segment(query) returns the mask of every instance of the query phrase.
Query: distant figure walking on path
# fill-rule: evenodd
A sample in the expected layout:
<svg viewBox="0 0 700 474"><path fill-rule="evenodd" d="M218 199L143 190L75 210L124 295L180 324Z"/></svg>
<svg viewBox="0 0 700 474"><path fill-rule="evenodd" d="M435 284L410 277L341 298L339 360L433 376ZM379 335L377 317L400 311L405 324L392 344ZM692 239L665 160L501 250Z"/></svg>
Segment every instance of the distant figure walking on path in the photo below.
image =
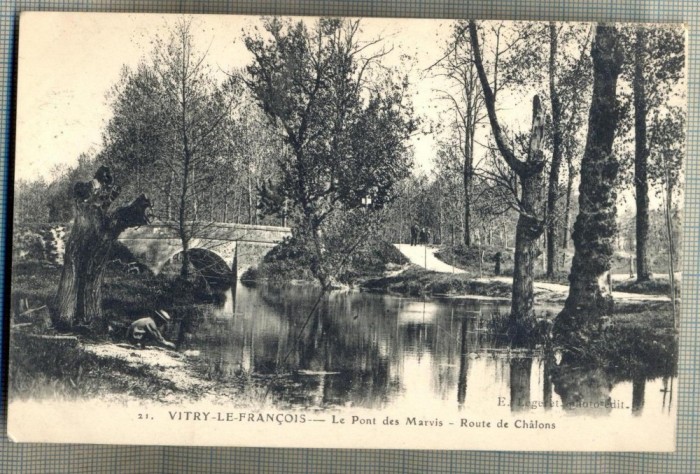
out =
<svg viewBox="0 0 700 474"><path fill-rule="evenodd" d="M421 244L425 244L426 242L426 230L424 227L420 229L419 236L419 241Z"/></svg>
<svg viewBox="0 0 700 474"><path fill-rule="evenodd" d="M417 245L418 241L419 228L417 224L415 223L411 226L410 230L411 236L411 240L410 245L413 246Z"/></svg>
<svg viewBox="0 0 700 474"><path fill-rule="evenodd" d="M430 245L431 243L431 232L430 228L427 228L425 234L425 243L426 245Z"/></svg>
<svg viewBox="0 0 700 474"><path fill-rule="evenodd" d="M162 335L156 320L160 323L161 327L168 323L171 319L168 313L163 310L155 310L156 319L147 316L134 321L129 327L127 331L127 341L134 345L138 346L142 348L148 345L155 343L172 349L176 349L176 345L166 340Z"/></svg>

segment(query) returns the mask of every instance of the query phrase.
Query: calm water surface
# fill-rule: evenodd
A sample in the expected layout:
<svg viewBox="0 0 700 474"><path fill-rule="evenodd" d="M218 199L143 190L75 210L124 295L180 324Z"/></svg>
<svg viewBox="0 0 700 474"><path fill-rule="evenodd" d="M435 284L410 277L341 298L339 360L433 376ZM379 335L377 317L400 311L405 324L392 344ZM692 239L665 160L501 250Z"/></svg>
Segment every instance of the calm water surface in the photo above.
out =
<svg viewBox="0 0 700 474"><path fill-rule="evenodd" d="M249 288L238 285L234 299L230 290L217 305L205 305L198 308L199 322L193 326L190 348L197 349L211 374L222 380L242 372L264 377L274 375L271 389L279 406L289 408L326 409L332 408L407 409L418 406L429 407L436 413L511 411L525 416L560 412L567 416L637 417L649 424L671 424L676 411L675 344L663 344L656 340L624 345L623 353L611 359L607 367L592 369L573 365L557 366L556 358L510 351L492 340L483 330L488 319L495 313L508 311L508 304L460 299L423 300L357 292L335 292L321 299L313 316L307 318L319 295L317 289L301 285Z"/></svg>

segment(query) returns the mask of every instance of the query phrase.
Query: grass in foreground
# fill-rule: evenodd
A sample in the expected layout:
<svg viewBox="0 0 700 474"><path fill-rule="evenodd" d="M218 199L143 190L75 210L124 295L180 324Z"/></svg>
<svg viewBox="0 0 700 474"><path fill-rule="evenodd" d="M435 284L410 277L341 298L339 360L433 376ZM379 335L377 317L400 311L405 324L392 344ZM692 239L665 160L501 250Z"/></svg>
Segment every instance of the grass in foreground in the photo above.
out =
<svg viewBox="0 0 700 474"><path fill-rule="evenodd" d="M36 335L17 331L13 335L9 352L9 398L70 399L97 398L106 394L129 394L139 397L148 398L163 390L172 388L157 379L146 376L144 368L133 367L124 362L116 359L107 361L85 351L81 347L77 339L57 339L41 338Z"/></svg>

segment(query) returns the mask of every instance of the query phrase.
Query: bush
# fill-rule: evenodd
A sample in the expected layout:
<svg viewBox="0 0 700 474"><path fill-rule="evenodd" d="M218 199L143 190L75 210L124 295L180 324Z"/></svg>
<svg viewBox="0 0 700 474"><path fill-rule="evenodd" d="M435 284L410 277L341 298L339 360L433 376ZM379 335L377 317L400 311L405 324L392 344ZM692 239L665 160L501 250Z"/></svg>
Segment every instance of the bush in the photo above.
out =
<svg viewBox="0 0 700 474"><path fill-rule="evenodd" d="M353 284L365 278L384 274L387 269L394 267L402 267L410 262L395 246L385 241L369 240L356 249L356 254L349 259L347 266L344 272L339 276L339 280L344 283Z"/></svg>
<svg viewBox="0 0 700 474"><path fill-rule="evenodd" d="M302 242L293 237L286 237L283 241L266 254L261 264L256 268L251 268L241 276L241 280L253 281L266 279L275 282L295 280L316 281L312 269L314 257ZM344 271L338 277L338 281L349 284L353 284L362 279L383 274L389 266L405 265L409 262L402 253L392 245L384 241L368 240L355 250L355 254L347 260Z"/></svg>
<svg viewBox="0 0 700 474"><path fill-rule="evenodd" d="M511 321L510 314L496 314L488 321L487 325L489 332L493 335L496 340L509 345L514 345L520 347L534 348L539 345L544 346L550 346L552 338L553 319L548 315L536 315Z"/></svg>
<svg viewBox="0 0 700 474"><path fill-rule="evenodd" d="M315 280L311 270L312 258L302 243L296 237L285 237L281 243L271 249L264 257L262 262L258 267L256 273L247 275L248 277L255 276L255 280L262 279L266 279L274 281L301 280Z"/></svg>
<svg viewBox="0 0 700 474"><path fill-rule="evenodd" d="M257 286L257 281L261 278L257 267L253 266L249 267L241 274L240 281L242 285L249 288L253 288Z"/></svg>

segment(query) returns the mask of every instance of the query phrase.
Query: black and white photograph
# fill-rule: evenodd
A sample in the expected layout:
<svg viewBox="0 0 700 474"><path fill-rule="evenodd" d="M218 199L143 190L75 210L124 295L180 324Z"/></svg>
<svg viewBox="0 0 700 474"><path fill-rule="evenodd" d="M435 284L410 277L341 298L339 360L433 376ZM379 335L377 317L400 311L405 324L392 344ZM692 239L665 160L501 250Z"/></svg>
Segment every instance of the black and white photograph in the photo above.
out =
<svg viewBox="0 0 700 474"><path fill-rule="evenodd" d="M675 451L678 343L681 316L683 195L687 108L685 25L418 19L29 12L20 16L11 262L8 435L18 442L288 447L553 451Z"/></svg>

